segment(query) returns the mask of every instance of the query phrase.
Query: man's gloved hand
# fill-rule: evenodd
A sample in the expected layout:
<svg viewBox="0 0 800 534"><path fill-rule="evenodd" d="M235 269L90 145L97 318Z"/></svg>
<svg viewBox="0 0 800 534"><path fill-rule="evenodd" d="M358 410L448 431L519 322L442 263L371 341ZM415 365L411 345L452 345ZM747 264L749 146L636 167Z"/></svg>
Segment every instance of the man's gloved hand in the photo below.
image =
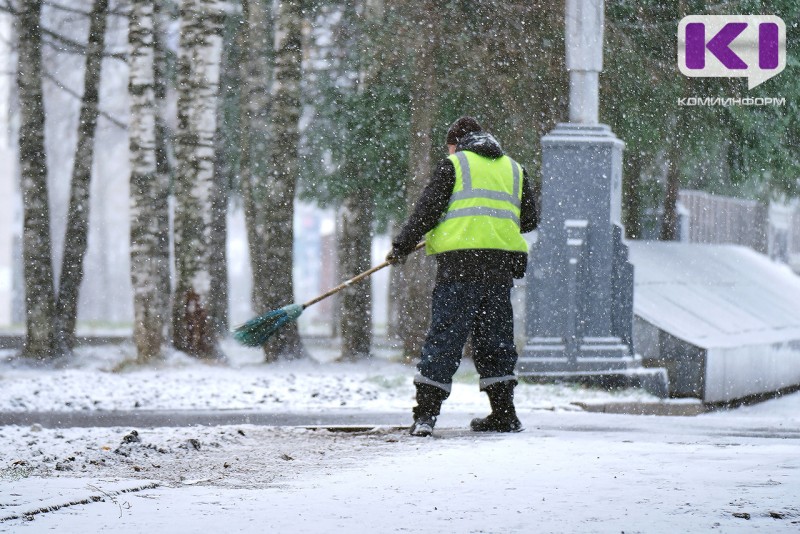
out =
<svg viewBox="0 0 800 534"><path fill-rule="evenodd" d="M406 260L407 255L400 253L397 248L392 248L392 250L388 253L385 260L391 264L404 264Z"/></svg>

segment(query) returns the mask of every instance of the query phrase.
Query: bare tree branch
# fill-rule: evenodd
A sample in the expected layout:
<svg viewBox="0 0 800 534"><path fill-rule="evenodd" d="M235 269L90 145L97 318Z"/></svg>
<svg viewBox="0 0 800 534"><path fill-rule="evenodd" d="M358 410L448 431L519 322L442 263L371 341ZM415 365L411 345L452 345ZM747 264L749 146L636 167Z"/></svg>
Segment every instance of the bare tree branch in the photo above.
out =
<svg viewBox="0 0 800 534"><path fill-rule="evenodd" d="M11 51L12 49L12 51L16 49L16 42L12 41L13 40L6 38L2 38L4 39L0 39L0 43L1 43L8 46Z"/></svg>
<svg viewBox="0 0 800 534"><path fill-rule="evenodd" d="M43 34L65 46L60 47L54 43L43 40L43 43L59 51L70 53L84 54L86 50L86 45L82 43L67 38L53 31L42 27L41 30ZM105 52L103 57L116 59L126 61L128 57L123 53Z"/></svg>
<svg viewBox="0 0 800 534"><path fill-rule="evenodd" d="M75 91L67 87L59 80L54 76L47 72L43 72L43 77L51 82L66 93L78 99L83 97ZM114 125L122 129L127 129L127 125L123 122L115 118L102 110L98 110L99 114Z"/></svg>
<svg viewBox="0 0 800 534"><path fill-rule="evenodd" d="M49 1L43 2L43 5L62 11L73 13L88 17L90 16L90 12L64 5L51 0ZM128 17L128 13L123 11L114 10L110 10L106 13L110 15L122 17Z"/></svg>
<svg viewBox="0 0 800 534"><path fill-rule="evenodd" d="M56 51L60 53L76 55L84 55L84 51L82 50L67 49L67 48L60 46L53 42L49 41L42 41L43 45L47 46ZM126 61L126 57L125 53L116 53L108 52L103 55L104 58L115 59L115 60Z"/></svg>
<svg viewBox="0 0 800 534"><path fill-rule="evenodd" d="M5 12L15 16L19 13L12 7L10 0L3 0L3 1L0 5L0 12Z"/></svg>
<svg viewBox="0 0 800 534"><path fill-rule="evenodd" d="M54 9L66 12L82 15L87 17L90 16L90 12L75 8L63 5L56 2L49 1L47 2L43 2L43 5Z"/></svg>
<svg viewBox="0 0 800 534"><path fill-rule="evenodd" d="M41 30L43 35L45 35L60 42L65 45L81 51L85 51L86 47L84 44L65 37L55 32L42 27Z"/></svg>

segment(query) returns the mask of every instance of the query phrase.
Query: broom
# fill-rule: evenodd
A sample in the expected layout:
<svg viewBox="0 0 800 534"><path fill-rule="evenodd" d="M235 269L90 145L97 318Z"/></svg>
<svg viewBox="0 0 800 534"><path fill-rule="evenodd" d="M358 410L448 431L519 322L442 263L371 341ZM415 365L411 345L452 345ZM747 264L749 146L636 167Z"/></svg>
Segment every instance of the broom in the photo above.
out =
<svg viewBox="0 0 800 534"><path fill-rule="evenodd" d="M257 347L262 345L284 325L299 318L303 311L310 306L317 303L349 286L366 278L391 264L388 260L365 271L307 302L300 304L291 304L278 309L270 311L248 321L235 329L232 336L240 343L246 346ZM414 250L418 250L425 246L425 241L418 243Z"/></svg>

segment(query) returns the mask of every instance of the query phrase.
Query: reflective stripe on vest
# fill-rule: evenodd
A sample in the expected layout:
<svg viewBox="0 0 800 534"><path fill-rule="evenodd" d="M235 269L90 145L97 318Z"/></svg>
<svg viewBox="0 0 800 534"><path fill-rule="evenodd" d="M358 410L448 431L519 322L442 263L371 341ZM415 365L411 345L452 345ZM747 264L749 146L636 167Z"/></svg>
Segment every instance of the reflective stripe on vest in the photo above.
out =
<svg viewBox="0 0 800 534"><path fill-rule="evenodd" d="M435 228L428 233L426 251L430 254L462 249L494 249L527 252L527 244L520 234L520 217L522 174L520 164L506 156L496 159L485 158L471 152L457 152L450 158L456 170L456 181L449 202L448 208Z"/></svg>
<svg viewBox="0 0 800 534"><path fill-rule="evenodd" d="M460 164L462 175L463 189L453 194L450 198L450 203L463 199L474 198L487 198L496 200L507 201L519 209L521 201L520 189L521 185L519 166L514 160L508 158L511 162L513 178L512 195L504 192L484 189L473 189L471 171L467 157L464 152L456 152L456 156Z"/></svg>

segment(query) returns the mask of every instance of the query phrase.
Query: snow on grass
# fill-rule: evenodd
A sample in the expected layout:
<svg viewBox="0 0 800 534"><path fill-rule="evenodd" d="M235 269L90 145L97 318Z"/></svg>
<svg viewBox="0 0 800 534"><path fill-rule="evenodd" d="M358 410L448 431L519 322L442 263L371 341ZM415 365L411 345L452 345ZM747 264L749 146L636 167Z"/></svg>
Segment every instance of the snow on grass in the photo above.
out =
<svg viewBox="0 0 800 534"><path fill-rule="evenodd" d="M0 411L21 412L37 411L148 410L248 410L268 412L301 411L334 411L344 409L385 412L410 410L414 403L413 366L403 365L382 354L368 361L349 363L331 362L331 347L311 346L312 358L268 365L261 363L261 351L241 348L226 342L227 363L204 363L180 353L173 353L152 368L133 365L133 348L129 346L79 348L75 358L44 367L9 358L0 364ZM515 396L519 410L577 410L573 402L642 401L657 402L656 398L640 390L610 392L573 385L537 385L521 383ZM488 409L488 400L478 389L478 376L471 361L464 361L455 378L452 394L445 404L445 410L480 412Z"/></svg>

